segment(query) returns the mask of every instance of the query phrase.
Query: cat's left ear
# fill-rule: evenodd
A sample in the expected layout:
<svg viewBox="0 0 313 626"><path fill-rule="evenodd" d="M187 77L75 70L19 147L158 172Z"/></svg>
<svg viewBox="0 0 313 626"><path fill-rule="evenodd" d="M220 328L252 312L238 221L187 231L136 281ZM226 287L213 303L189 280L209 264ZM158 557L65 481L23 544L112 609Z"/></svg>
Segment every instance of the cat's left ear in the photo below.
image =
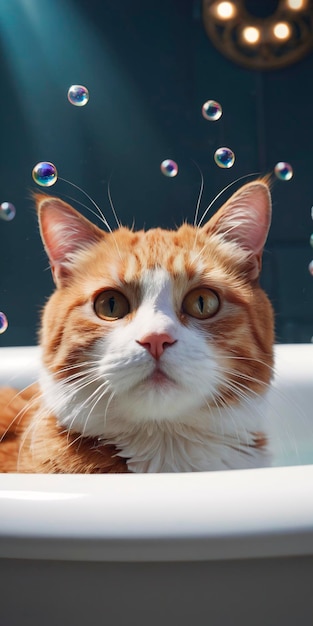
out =
<svg viewBox="0 0 313 626"><path fill-rule="evenodd" d="M76 256L81 251L104 239L105 233L85 218L69 205L58 198L42 195L44 194L35 194L38 217L41 237L47 254L49 258L52 273L54 281L57 287L63 287L69 282Z"/></svg>
<svg viewBox="0 0 313 626"><path fill-rule="evenodd" d="M249 276L252 280L258 278L261 268L261 260L264 245L266 241L271 221L271 198L268 185L265 181L259 180L246 184L234 194L216 213L203 228L204 232L222 235L224 240L236 243L240 248L246 252L245 257L248 263L248 270Z"/></svg>

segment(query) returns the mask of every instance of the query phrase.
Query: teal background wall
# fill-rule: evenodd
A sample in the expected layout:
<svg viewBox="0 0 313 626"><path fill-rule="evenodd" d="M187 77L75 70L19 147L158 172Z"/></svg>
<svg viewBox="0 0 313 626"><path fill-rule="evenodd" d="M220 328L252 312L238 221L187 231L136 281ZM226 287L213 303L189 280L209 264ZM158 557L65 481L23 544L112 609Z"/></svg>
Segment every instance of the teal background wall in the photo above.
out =
<svg viewBox="0 0 313 626"><path fill-rule="evenodd" d="M313 227L310 212L313 201L313 126L312 122L313 54L285 69L263 73L245 69L224 58L211 44L204 30L201 18L201 2L184 0L102 0L2 0L0 7L1 96L0 101L1 150L0 155L0 200L13 202L18 213L12 222L0 221L0 310L5 312L9 321L8 330L0 336L0 346L34 344L36 340L41 308L54 287L39 236L31 193L39 190L31 179L32 168L38 161L47 160L56 164L60 176L83 188L100 206L112 226L114 222L108 197L108 181L115 209L122 223L148 228L158 225L172 228L184 219L193 220L200 187L200 175L194 160L202 170L205 184L200 214L221 189L237 178L253 172L270 173L278 160L290 161L295 175L290 182L275 181L273 189L273 222L265 253L262 282L275 307L277 342L309 342L313 334L313 280L307 269L313 254L309 241ZM91 216L80 203L93 207L79 191L60 180L46 192L69 201L86 216ZM72 107L67 100L67 88L74 83L87 85L91 100L85 108ZM221 170L213 162L213 152L221 145L229 145L236 154L235 166L229 170ZM211 97L222 103L224 114L216 124L205 121L201 114L202 103ZM179 175L174 179L165 178L158 167L164 158L172 158L179 163Z"/></svg>

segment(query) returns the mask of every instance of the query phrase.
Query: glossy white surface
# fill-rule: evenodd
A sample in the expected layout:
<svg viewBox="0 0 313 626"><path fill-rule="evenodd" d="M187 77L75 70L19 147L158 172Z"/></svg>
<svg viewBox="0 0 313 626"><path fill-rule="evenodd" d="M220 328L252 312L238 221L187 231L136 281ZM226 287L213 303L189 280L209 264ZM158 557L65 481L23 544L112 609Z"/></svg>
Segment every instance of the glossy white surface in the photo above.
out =
<svg viewBox="0 0 313 626"><path fill-rule="evenodd" d="M195 474L99 476L6 476L0 480L0 556L22 558L118 561L201 560L308 554L313 554L313 467L303 467L267 469Z"/></svg>
<svg viewBox="0 0 313 626"><path fill-rule="evenodd" d="M272 430L274 461L276 465L299 464L295 466L252 470L190 474L106 475L83 476L75 475L0 475L0 557L102 561L206 560L313 554L313 465L300 465L313 462L313 345L276 346L277 376L270 396L268 422ZM0 349L0 384L12 384L21 387L36 379L39 354L36 348Z"/></svg>

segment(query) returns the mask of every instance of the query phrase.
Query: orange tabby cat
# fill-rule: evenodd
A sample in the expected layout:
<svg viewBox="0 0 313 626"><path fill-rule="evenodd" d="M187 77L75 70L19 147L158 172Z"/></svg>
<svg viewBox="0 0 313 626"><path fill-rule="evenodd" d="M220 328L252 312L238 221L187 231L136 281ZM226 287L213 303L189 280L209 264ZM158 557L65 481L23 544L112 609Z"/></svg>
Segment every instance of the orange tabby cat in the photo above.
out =
<svg viewBox="0 0 313 626"><path fill-rule="evenodd" d="M273 318L271 305L259 285L261 258L271 219L270 196L266 181L255 181L244 186L201 228L185 224L176 231L157 229L135 232L123 227L112 233L105 233L59 199L43 195L36 196L41 234L49 258L56 287L44 310L41 331L42 363L39 387L34 387L28 395L15 396L15 390L1 390L0 445L0 470L27 472L172 472L254 467L269 463L265 425L266 392L272 375L273 355Z"/></svg>

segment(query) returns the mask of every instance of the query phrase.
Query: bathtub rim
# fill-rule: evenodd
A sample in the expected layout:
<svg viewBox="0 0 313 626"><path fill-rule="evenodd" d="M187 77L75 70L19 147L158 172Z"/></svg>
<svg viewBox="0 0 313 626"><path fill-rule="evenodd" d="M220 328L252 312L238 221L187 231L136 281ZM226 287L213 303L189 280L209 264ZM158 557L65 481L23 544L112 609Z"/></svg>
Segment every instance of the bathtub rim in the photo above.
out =
<svg viewBox="0 0 313 626"><path fill-rule="evenodd" d="M27 475L9 474L0 476L0 558L13 558L90 561L190 561L259 558L281 556L295 556L313 554L313 466L285 467L190 474L102 475ZM115 497L118 488L119 500Z"/></svg>

